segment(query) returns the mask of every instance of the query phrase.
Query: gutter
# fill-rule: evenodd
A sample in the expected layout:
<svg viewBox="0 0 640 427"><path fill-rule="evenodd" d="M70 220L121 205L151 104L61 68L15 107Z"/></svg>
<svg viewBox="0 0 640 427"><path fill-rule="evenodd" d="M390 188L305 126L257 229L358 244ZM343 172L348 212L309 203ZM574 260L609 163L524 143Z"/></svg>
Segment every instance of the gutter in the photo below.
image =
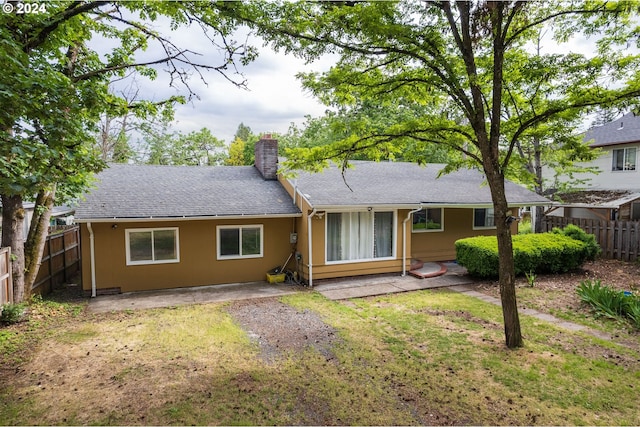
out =
<svg viewBox="0 0 640 427"><path fill-rule="evenodd" d="M202 216L176 216L156 217L152 216L146 217L115 217L89 218L76 218L75 223L88 223L93 222L97 223L120 222L129 222L133 223L138 222L162 222L179 221L202 220L225 220L248 219L282 218L292 218L301 217L302 213L294 213L290 214L258 214L236 215L224 215Z"/></svg>
<svg viewBox="0 0 640 427"><path fill-rule="evenodd" d="M402 277L406 276L406 255L407 237L406 227L407 223L411 217L412 214L422 210L422 204L417 208L408 212L407 217L403 221L403 246L402 267L403 265L402 272Z"/></svg>
<svg viewBox="0 0 640 427"><path fill-rule="evenodd" d="M90 258L91 280L91 297L95 298L97 294L96 284L95 263L95 253L94 234L91 222L87 222L87 227L89 232L90 250Z"/></svg>
<svg viewBox="0 0 640 427"><path fill-rule="evenodd" d="M314 204L316 211L339 212L357 212L367 210L370 208L373 210L387 210L414 209L417 203L421 204L423 208L474 208L493 208L493 202L481 203L461 203L439 202L429 202L421 201L408 204L371 204L349 205L330 205ZM508 202L508 207L512 208L515 207L542 206L552 205L552 201L541 201L537 202Z"/></svg>

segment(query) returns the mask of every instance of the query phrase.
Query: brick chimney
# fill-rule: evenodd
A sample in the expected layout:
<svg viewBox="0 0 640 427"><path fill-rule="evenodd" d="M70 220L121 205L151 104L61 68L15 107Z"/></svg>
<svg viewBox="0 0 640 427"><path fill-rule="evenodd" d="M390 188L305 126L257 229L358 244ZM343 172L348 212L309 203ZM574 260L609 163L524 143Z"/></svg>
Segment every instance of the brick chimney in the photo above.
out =
<svg viewBox="0 0 640 427"><path fill-rule="evenodd" d="M278 141L272 138L271 134L263 134L255 146L255 162L254 166L259 170L265 180L277 180L278 156Z"/></svg>

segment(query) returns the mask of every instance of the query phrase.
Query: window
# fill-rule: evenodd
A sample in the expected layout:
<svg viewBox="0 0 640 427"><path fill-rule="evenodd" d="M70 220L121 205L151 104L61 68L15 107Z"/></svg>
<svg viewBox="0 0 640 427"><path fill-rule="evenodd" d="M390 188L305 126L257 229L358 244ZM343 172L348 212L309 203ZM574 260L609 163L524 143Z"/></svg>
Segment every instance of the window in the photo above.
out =
<svg viewBox="0 0 640 427"><path fill-rule="evenodd" d="M473 227L474 229L481 228L495 228L494 212L494 208L474 208L474 220Z"/></svg>
<svg viewBox="0 0 640 427"><path fill-rule="evenodd" d="M614 149L612 155L613 153L612 171L636 171L636 147L631 147L633 148Z"/></svg>
<svg viewBox="0 0 640 427"><path fill-rule="evenodd" d="M394 253L393 247L394 235L394 212L375 212L368 211L362 212L328 213L326 219L327 230L326 243L326 258L328 262L362 260L393 257Z"/></svg>
<svg viewBox="0 0 640 427"><path fill-rule="evenodd" d="M217 255L218 259L255 258L263 256L263 244L262 239L263 229L263 225L245 225L241 226L217 226Z"/></svg>
<svg viewBox="0 0 640 427"><path fill-rule="evenodd" d="M129 229L125 232L127 265L135 265L179 262L178 228L157 228L155 229Z"/></svg>
<svg viewBox="0 0 640 427"><path fill-rule="evenodd" d="M426 208L413 213L413 221L412 232L443 231L443 209L439 208Z"/></svg>

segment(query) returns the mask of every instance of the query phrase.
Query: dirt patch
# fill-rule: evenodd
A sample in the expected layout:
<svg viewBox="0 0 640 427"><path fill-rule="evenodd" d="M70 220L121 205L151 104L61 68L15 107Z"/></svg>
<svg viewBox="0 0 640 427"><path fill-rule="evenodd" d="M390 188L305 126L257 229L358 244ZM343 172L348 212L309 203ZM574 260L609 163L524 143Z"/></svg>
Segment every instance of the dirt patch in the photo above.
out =
<svg viewBox="0 0 640 427"><path fill-rule="evenodd" d="M585 263L581 268L574 271L562 274L556 274L538 275L535 280L534 287L537 297L527 297L523 295L529 285L526 278L519 277L516 281L519 309L531 308L541 312L557 316L563 313L571 313L593 318L594 314L590 307L580 301L577 291L580 282L586 280L601 280L602 285L606 285L618 290L625 290L640 294L640 264L616 260L601 259ZM566 349L594 359L603 358L624 366L634 365L638 361L619 354L603 354L600 347L594 346L575 338L568 340L564 336L558 337L555 344ZM630 348L639 348L640 332L624 322L604 318L603 322L613 322L617 323L611 335L613 341ZM480 281L475 286L475 290L500 299L499 285L497 281Z"/></svg>
<svg viewBox="0 0 640 427"><path fill-rule="evenodd" d="M250 339L259 345L262 359L268 362L274 362L280 357L290 353L300 353L310 348L316 350L330 360L334 358L332 348L339 340L336 330L323 322L319 316L309 310L300 311L273 298L266 299L237 301L228 306L227 311L249 335Z"/></svg>
<svg viewBox="0 0 640 427"><path fill-rule="evenodd" d="M640 292L640 264L613 260L601 259L585 263L582 268L563 274L556 274L538 275L535 280L534 287L540 290L545 294L545 298L536 300L535 307L529 307L521 304L520 308L532 308L549 313L556 311L572 311L579 313L587 314L591 312L579 299L576 290L582 280L601 280L603 285L607 285L619 290L629 290L637 293ZM500 293L497 281L480 281L476 286L477 291L499 298ZM520 277L516 281L516 288L524 288L529 286L526 278Z"/></svg>

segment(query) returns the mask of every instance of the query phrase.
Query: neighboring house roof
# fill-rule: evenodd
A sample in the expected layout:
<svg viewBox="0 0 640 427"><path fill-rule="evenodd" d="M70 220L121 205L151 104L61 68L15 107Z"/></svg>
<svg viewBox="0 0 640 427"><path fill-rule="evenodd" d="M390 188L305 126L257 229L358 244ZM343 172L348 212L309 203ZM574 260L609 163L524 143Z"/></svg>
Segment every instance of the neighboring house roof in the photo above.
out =
<svg viewBox="0 0 640 427"><path fill-rule="evenodd" d="M623 205L640 198L640 192L620 190L585 190L566 193L558 193L554 195L555 200L554 206L564 206L579 207L616 209Z"/></svg>
<svg viewBox="0 0 640 427"><path fill-rule="evenodd" d="M51 216L54 217L65 216L74 214L75 208L65 205L55 206L52 209ZM32 210L36 207L34 202L24 202L22 207L26 210Z"/></svg>
<svg viewBox="0 0 640 427"><path fill-rule="evenodd" d="M419 204L445 206L492 206L492 200L490 191L483 174L476 170L461 170L438 177L438 173L444 168L444 164L430 164L423 166L413 163L352 161L353 168L346 170L343 181L340 168L334 165L320 173L299 172L297 178L289 179L293 186L316 208L326 209L331 207L366 206L377 206L388 205L414 207ZM512 205L549 205L550 201L517 184L507 181L505 187L508 202Z"/></svg>
<svg viewBox="0 0 640 427"><path fill-rule="evenodd" d="M193 166L168 166L112 164L108 168L97 175L97 188L90 191L76 209L76 221L81 222L120 219L164 219L208 217L283 216L299 216L300 212L288 194L277 181L263 179L260 173L252 166L217 166L213 167Z"/></svg>
<svg viewBox="0 0 640 427"><path fill-rule="evenodd" d="M598 147L621 144L640 142L640 116L637 116L633 113L628 113L618 119L606 124L589 129L586 133L584 140L587 141L594 140L590 147Z"/></svg>

